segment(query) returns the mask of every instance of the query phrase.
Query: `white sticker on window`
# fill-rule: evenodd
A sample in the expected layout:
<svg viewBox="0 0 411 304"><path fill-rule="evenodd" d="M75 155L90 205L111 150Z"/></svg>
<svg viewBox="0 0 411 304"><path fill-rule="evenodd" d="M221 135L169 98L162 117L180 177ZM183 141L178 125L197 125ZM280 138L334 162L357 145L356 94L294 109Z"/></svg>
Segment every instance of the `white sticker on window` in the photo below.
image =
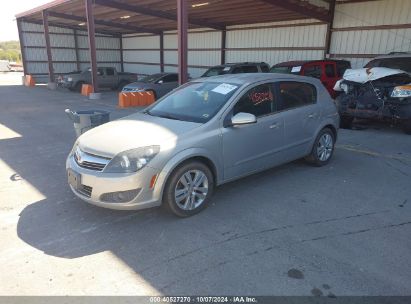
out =
<svg viewBox="0 0 411 304"><path fill-rule="evenodd" d="M301 71L301 66L295 66L297 67L292 67L291 73L296 73Z"/></svg>
<svg viewBox="0 0 411 304"><path fill-rule="evenodd" d="M224 83L211 90L214 92L221 94L226 95L237 88L237 86Z"/></svg>
<svg viewBox="0 0 411 304"><path fill-rule="evenodd" d="M226 72L230 70L231 67L226 67L222 70Z"/></svg>

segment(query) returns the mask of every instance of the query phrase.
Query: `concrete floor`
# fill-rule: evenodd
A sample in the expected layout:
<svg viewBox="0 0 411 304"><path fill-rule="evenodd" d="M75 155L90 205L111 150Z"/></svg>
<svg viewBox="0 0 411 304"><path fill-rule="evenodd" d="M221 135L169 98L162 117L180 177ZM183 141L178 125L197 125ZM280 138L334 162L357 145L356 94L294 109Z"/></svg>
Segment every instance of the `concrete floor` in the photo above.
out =
<svg viewBox="0 0 411 304"><path fill-rule="evenodd" d="M113 118L124 116L133 111L116 109L116 94L107 92L103 100L91 102L77 94L65 91L50 92L44 87L28 88L6 84L0 87L0 216L0 295L148 295L163 294L194 295L337 295L411 295L411 263L411 137L394 128L374 125L365 130L341 130L337 149L331 164L322 168L314 168L298 161L217 188L211 207L198 215L187 219L178 219L160 208L137 212L120 212L93 207L75 198L66 183L65 159L75 139L73 127L64 112L64 108L79 109L95 108L110 110Z"/></svg>

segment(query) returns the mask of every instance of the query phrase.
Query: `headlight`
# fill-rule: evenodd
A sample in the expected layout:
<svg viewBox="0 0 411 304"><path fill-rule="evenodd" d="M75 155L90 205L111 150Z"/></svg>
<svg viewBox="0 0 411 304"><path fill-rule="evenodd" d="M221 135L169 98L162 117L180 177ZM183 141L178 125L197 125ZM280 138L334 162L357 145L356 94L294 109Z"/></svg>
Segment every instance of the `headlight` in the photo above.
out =
<svg viewBox="0 0 411 304"><path fill-rule="evenodd" d="M122 152L115 156L109 163L104 170L105 173L133 173L138 171L145 167L160 151L160 146L149 146L130 150Z"/></svg>
<svg viewBox="0 0 411 304"><path fill-rule="evenodd" d="M73 78L72 77L68 77L67 80L68 82L72 82L73 80Z"/></svg>
<svg viewBox="0 0 411 304"><path fill-rule="evenodd" d="M405 85L403 86L398 86L394 88L391 94L391 97L396 98L404 98L411 97L411 85Z"/></svg>

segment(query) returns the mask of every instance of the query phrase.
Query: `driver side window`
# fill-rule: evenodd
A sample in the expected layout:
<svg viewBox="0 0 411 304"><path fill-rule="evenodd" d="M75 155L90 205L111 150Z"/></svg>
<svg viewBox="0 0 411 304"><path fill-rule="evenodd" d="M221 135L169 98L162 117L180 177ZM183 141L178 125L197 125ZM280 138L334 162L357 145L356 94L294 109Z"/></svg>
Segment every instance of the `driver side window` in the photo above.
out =
<svg viewBox="0 0 411 304"><path fill-rule="evenodd" d="M276 104L274 95L273 84L265 84L259 85L251 89L242 96L233 109L233 116L240 112L249 113L259 117L270 114L277 111Z"/></svg>

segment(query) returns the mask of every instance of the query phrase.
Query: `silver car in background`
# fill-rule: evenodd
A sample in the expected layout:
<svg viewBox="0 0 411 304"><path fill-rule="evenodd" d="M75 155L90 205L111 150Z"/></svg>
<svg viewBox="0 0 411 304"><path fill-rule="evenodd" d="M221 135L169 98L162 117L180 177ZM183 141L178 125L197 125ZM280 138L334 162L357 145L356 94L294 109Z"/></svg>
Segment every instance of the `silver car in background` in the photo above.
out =
<svg viewBox="0 0 411 304"><path fill-rule="evenodd" d="M79 137L67 159L66 165L70 187L77 196L91 204L114 209L142 209L163 204L179 217L190 216L204 209L209 203L215 187L224 183L300 158L305 158L314 165L321 166L329 162L333 154L339 123L338 111L329 94L319 80L301 76L261 73L229 75L198 79L180 87L145 110L90 130Z"/></svg>
<svg viewBox="0 0 411 304"><path fill-rule="evenodd" d="M160 98L179 86L178 77L178 73L160 73L151 75L145 77L136 82L131 83L123 87L122 92L134 92L149 91L153 93L156 99Z"/></svg>

